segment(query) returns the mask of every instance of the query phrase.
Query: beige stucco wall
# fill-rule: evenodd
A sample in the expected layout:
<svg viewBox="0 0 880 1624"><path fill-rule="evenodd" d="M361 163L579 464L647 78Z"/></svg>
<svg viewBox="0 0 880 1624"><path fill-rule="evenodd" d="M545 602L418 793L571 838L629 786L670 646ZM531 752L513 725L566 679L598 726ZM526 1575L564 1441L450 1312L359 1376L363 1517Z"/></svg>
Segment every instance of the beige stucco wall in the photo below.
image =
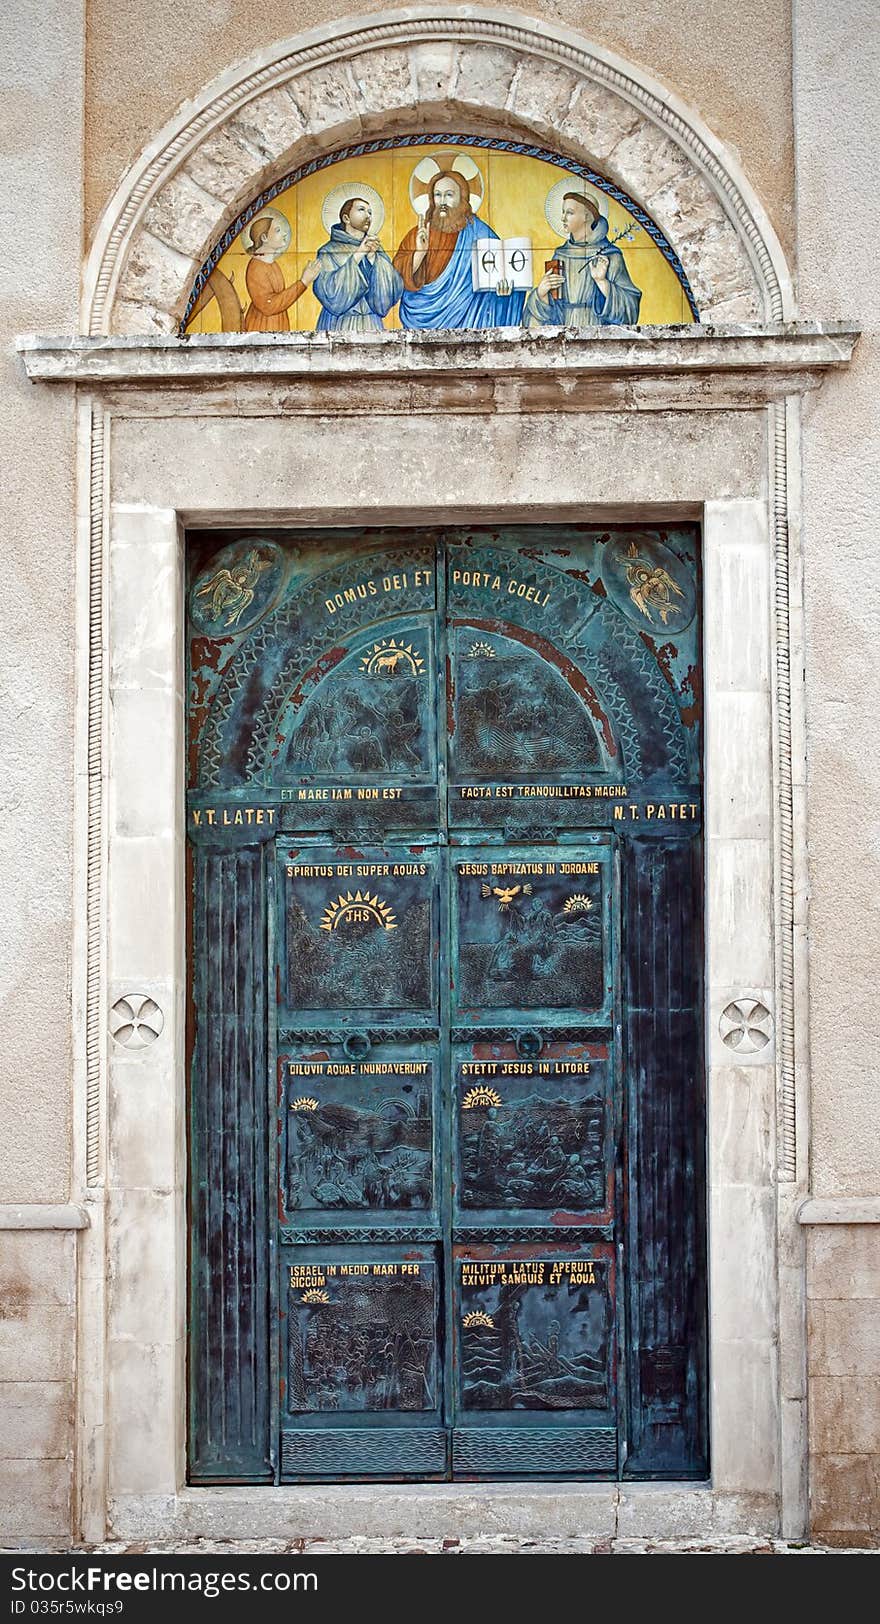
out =
<svg viewBox="0 0 880 1624"><path fill-rule="evenodd" d="M700 113L714 133L738 153L786 248L791 246L793 219L793 149L790 85L790 0L653 0L650 6L615 0L591 7L578 0L527 0L520 8L526 16L577 29L586 39L615 52L657 78ZM387 0L296 0L249 0L211 0L206 5L167 0L90 0L88 32L86 214L87 232L91 234L103 207L138 152L180 105L233 62L295 34L342 17L365 16L387 9ZM137 52L130 49L133 32L138 40Z"/></svg>
<svg viewBox="0 0 880 1624"><path fill-rule="evenodd" d="M38 9L28 0L9 0L0 13L0 123L4 156L3 254L0 269L0 385L2 389L0 529L3 551L3 633L0 643L3 751L0 772L0 1116L3 1150L0 1160L0 1203L66 1202L69 1196L72 1050L71 1027L75 489L74 402L69 392L36 391L27 383L10 341L24 329L74 330L77 319L82 180L83 5L77 0L50 0ZM75 1264L73 1235L0 1232L0 1534L61 1539L69 1526L72 1426Z"/></svg>
<svg viewBox="0 0 880 1624"><path fill-rule="evenodd" d="M812 1189L819 1197L876 1196L880 1191L880 1001L876 992L880 957L880 834L877 810L880 788L876 736L880 704L877 652L880 635L880 599L872 586L877 554L878 395L880 391L880 293L875 276L854 275L849 237L854 224L869 243L880 233L880 192L866 183L880 140L880 25L874 0L843 0L831 10L819 0L796 0L795 106L797 119L800 292L804 314L856 317L864 331L848 375L834 378L807 405L804 428L804 534L807 631L808 793L811 906ZM809 1396L814 1527L821 1537L842 1544L880 1541L880 1224L820 1227L810 1231L808 1288L810 1299Z"/></svg>
<svg viewBox="0 0 880 1624"><path fill-rule="evenodd" d="M53 0L41 19L27 0L16 0L0 15L0 102L4 132L4 178L12 206L3 224L4 251L0 268L3 410L0 431L4 510L3 543L7 566L3 635L5 759L0 784L0 856L3 906L0 912L0 1004L7 1093L0 1096L5 1153L0 1160L0 1201L64 1201L67 1195L69 1134L72 734L73 718L74 400L30 388L9 342L22 330L74 330L79 298L75 278L81 242L81 7Z"/></svg>

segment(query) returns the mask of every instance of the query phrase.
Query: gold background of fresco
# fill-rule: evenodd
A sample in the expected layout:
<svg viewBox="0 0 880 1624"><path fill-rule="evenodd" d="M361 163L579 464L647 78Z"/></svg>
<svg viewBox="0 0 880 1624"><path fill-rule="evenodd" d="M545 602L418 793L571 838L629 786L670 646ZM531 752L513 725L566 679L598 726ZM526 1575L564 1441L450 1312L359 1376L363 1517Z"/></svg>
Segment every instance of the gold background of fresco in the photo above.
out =
<svg viewBox="0 0 880 1624"><path fill-rule="evenodd" d="M378 191L387 209L379 240L392 259L404 235L418 222L408 194L413 168L426 156L469 154L478 165L484 180L484 196L477 215L501 237L528 236L532 239L534 278L537 282L563 237L554 235L544 213L547 194L560 179L569 178L573 191L586 185L597 197L608 221L609 239L636 224L632 240L617 242L632 280L642 291L638 325L691 324L693 317L679 279L659 249L623 206L554 164L519 154L462 146L448 147L426 145L344 159L299 181L273 199L270 206L285 215L291 227L291 247L276 260L287 287L299 278L303 267L329 238L322 222L322 204L328 192L345 182L369 184ZM244 311L249 303L244 280L250 255L244 250L241 234L219 262L219 270L232 279ZM314 331L322 308L310 288L288 311L290 330ZM222 330L217 300L212 300L188 323L187 332L212 333ZM396 305L383 322L388 330L401 328Z"/></svg>

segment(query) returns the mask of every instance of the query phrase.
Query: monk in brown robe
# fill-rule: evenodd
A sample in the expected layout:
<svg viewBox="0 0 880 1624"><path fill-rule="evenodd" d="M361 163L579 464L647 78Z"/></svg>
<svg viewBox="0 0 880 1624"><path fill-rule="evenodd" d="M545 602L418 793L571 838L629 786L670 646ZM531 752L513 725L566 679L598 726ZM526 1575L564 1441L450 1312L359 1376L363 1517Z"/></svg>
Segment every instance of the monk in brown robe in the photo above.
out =
<svg viewBox="0 0 880 1624"><path fill-rule="evenodd" d="M289 309L315 280L320 268L317 260L310 261L303 269L302 276L289 287L285 286L284 275L274 259L284 250L285 244L280 221L273 215L264 215L254 221L251 227L251 258L246 271L246 286L251 302L244 317L244 330L251 332L278 332L290 330Z"/></svg>

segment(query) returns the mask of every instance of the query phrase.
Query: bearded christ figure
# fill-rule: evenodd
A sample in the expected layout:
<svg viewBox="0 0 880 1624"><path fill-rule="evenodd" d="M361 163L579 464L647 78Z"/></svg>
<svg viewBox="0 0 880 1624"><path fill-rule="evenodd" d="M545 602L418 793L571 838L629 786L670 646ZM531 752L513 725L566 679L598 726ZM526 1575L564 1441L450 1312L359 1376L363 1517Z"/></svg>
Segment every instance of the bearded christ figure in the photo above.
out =
<svg viewBox="0 0 880 1624"><path fill-rule="evenodd" d="M403 237L393 262L405 285L398 310L402 327L413 329L460 329L517 326L521 324L524 298L521 293L474 292L472 267L473 247L479 238L497 238L497 233L472 212L468 180L455 170L443 170L433 178L429 206L424 218Z"/></svg>

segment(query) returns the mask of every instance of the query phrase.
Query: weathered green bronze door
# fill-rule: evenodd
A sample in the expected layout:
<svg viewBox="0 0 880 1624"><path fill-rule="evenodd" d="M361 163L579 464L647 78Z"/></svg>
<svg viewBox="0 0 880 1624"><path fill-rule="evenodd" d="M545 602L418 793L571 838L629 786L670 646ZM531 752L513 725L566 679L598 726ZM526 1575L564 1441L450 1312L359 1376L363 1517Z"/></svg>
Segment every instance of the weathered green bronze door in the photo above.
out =
<svg viewBox="0 0 880 1624"><path fill-rule="evenodd" d="M705 1396L698 561L696 527L667 530L574 528L193 537L190 552L190 840L193 906L192 951L190 1474L193 1481L701 1476L707 1471Z"/></svg>

